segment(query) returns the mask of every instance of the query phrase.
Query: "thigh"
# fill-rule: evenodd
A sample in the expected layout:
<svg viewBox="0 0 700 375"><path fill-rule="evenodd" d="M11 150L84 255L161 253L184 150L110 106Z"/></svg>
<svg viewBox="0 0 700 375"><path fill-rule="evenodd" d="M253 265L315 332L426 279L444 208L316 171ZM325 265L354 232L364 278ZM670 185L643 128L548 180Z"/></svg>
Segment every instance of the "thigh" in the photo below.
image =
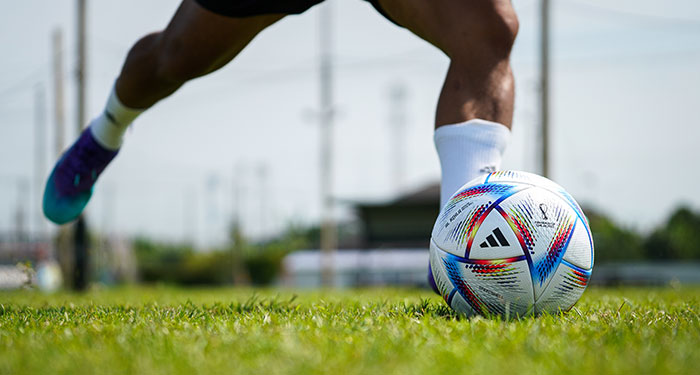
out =
<svg viewBox="0 0 700 375"><path fill-rule="evenodd" d="M208 73L223 66L239 53L258 33L275 22L284 17L284 14L268 14L246 17L231 17L218 14L206 9L193 0L184 0L166 28L160 35L159 42L161 56L169 61L169 65L184 71L196 71L199 75Z"/></svg>
<svg viewBox="0 0 700 375"><path fill-rule="evenodd" d="M462 52L473 54L474 50L469 47L479 47L490 38L501 37L494 34L494 30L517 28L517 19L510 0L375 0L393 21L410 30L418 36L432 44L450 56ZM499 26L505 23L513 23L504 29Z"/></svg>

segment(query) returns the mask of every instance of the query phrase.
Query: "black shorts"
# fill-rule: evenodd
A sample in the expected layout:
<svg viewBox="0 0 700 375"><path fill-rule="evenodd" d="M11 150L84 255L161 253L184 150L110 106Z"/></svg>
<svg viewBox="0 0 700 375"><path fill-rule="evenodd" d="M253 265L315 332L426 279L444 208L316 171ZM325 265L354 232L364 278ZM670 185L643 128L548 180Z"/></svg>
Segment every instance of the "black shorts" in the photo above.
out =
<svg viewBox="0 0 700 375"><path fill-rule="evenodd" d="M245 17L268 14L300 14L324 0L196 0L198 4L210 11L224 16L235 17ZM379 13L391 21L395 23L383 10L377 0L364 0L371 3Z"/></svg>

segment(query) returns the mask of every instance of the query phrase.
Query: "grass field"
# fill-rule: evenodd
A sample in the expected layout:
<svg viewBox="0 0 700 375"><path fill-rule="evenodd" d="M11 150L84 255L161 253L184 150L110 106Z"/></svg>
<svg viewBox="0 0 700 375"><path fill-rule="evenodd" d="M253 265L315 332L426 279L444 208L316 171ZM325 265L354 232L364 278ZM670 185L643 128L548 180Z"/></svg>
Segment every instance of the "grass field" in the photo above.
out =
<svg viewBox="0 0 700 375"><path fill-rule="evenodd" d="M24 291L0 293L0 374L44 373L49 374L193 374L443 374L455 373L526 374L691 374L700 371L700 323L698 317L700 287L646 289L589 289L574 310L564 316L549 316L504 322L480 318L466 319L455 316L439 298L426 291L394 289L303 292L235 289L189 290L155 287L105 290L79 295L64 293L48 295Z"/></svg>

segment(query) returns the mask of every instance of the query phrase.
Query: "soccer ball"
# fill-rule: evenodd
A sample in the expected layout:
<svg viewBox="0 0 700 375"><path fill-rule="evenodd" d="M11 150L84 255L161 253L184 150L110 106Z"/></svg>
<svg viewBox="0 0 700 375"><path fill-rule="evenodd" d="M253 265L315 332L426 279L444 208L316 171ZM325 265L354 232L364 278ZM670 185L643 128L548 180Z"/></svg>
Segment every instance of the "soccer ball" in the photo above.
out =
<svg viewBox="0 0 700 375"><path fill-rule="evenodd" d="M499 171L482 176L467 183L452 196L442 209L433 229L430 246L430 264L436 284L445 301L455 310L468 316L476 315L512 317L564 312L572 308L586 288L592 271L594 254L593 242L587 219L576 201L559 185L541 176L519 171Z"/></svg>

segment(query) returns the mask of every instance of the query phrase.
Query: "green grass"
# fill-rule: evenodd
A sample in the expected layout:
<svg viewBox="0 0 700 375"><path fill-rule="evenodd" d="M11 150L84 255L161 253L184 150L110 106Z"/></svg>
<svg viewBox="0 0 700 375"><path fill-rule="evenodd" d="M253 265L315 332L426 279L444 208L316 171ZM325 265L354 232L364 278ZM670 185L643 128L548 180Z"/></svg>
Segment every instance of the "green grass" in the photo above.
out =
<svg viewBox="0 0 700 375"><path fill-rule="evenodd" d="M65 293L50 295L24 291L0 293L0 374L40 373L45 374L193 374L429 374L465 373L514 374L683 374L698 373L700 365L700 326L698 315L700 287L650 289L590 289L570 314L508 321L479 318L466 319L455 316L441 300L428 292L398 289L304 292L261 290L189 290L166 288L135 288L93 291L84 295Z"/></svg>

